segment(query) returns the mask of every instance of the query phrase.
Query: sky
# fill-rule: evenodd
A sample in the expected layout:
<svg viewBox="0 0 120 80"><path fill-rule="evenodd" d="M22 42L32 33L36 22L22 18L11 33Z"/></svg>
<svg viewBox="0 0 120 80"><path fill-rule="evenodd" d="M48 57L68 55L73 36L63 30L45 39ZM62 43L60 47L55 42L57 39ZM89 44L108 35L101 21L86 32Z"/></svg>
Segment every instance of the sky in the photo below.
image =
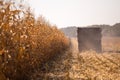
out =
<svg viewBox="0 0 120 80"><path fill-rule="evenodd" d="M56 25L59 29L60 28L71 26L77 26L82 27L97 24L104 24L113 25L120 22L120 0L30 0L30 2L29 3L34 12L36 16L36 17L40 15L44 16L46 20L48 20L52 25Z"/></svg>

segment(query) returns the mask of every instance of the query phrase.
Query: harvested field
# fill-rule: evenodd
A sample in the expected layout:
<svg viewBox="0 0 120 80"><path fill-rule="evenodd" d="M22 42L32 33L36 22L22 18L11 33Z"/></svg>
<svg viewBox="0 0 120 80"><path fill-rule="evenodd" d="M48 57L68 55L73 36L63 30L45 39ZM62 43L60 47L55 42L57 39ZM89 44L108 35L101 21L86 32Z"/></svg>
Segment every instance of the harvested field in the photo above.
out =
<svg viewBox="0 0 120 80"><path fill-rule="evenodd" d="M90 51L82 53L81 53L77 59L75 60L79 59L78 60L78 62L76 61L78 63L76 64L73 63L74 69L73 67L74 75L70 78L73 78L75 80L92 80L90 79L95 80L119 80L120 78L120 55L116 53L108 53L98 54L94 52L88 52Z"/></svg>
<svg viewBox="0 0 120 80"><path fill-rule="evenodd" d="M72 45L71 49L64 54L62 55L58 55L46 64L41 70L35 73L32 77L33 78L39 80L43 79L46 80L120 80L120 53L111 52L97 53L93 51L88 51L80 53L78 52L76 39L71 39Z"/></svg>
<svg viewBox="0 0 120 80"><path fill-rule="evenodd" d="M102 39L102 43L103 49L102 47L103 51L116 52L120 52L120 37L103 37Z"/></svg>

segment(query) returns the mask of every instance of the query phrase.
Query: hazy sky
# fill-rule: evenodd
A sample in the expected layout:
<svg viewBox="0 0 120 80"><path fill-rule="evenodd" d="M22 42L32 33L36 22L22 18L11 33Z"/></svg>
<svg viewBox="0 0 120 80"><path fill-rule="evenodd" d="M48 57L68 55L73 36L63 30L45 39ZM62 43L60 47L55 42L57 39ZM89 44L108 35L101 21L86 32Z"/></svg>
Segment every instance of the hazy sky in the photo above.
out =
<svg viewBox="0 0 120 80"><path fill-rule="evenodd" d="M55 24L59 27L58 28L70 26L84 26L96 24L108 24L112 25L118 22L120 22L120 0L31 0L30 3L30 4L34 10L36 15L38 16L40 14L44 16L51 24Z"/></svg>

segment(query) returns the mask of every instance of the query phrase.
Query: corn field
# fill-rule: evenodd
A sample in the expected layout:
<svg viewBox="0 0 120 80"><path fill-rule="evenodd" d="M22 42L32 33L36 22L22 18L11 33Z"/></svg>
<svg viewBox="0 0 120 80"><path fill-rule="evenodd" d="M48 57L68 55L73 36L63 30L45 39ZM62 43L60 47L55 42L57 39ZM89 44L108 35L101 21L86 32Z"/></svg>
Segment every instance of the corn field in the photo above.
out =
<svg viewBox="0 0 120 80"><path fill-rule="evenodd" d="M61 31L60 31L54 26L50 25L50 23L48 22L41 16L36 19L35 18L33 13L29 6L23 4L24 1L20 0L20 3L19 1L9 0L0 0L0 80L5 78L11 80L30 80L30 75L41 67L41 65L44 65L44 63L56 54L60 54L67 50L68 46L68 40Z"/></svg>
<svg viewBox="0 0 120 80"><path fill-rule="evenodd" d="M71 43L71 47L69 46L69 42L70 42L62 32L48 22L41 16L39 16L36 20L34 14L33 12L32 14L32 9L28 6L22 3L25 1L20 0L20 3L18 0L18 2L14 0L0 0L0 80L120 80L120 54L116 52L111 52L97 53L93 51L88 51L80 53L78 51L77 44L77 40L72 38ZM103 44L103 50L109 49L108 47L113 45L110 40L110 44L104 44L109 41L107 40L102 42L102 46ZM116 44L116 40L114 44L115 45L117 45L117 51L119 51L120 50L119 41L118 39ZM116 51L116 48L111 49Z"/></svg>

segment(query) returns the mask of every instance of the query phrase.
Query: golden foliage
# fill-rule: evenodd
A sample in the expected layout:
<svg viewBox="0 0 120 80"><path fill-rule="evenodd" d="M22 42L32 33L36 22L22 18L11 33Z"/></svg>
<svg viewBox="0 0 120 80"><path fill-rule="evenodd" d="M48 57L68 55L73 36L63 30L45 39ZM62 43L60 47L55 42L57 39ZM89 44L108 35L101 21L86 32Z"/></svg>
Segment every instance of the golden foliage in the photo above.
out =
<svg viewBox="0 0 120 80"><path fill-rule="evenodd" d="M44 63L46 61L51 57L55 55L55 54L59 54L66 50L68 47L68 40L61 31L59 31L56 27L52 26L41 17L40 17L36 20L31 12L30 8L27 8L23 10L23 8L15 6L15 0L14 3L12 1L8 0L9 1L0 1L0 59L1 57L0 66L1 67L0 69L5 76L10 79L15 80L29 80L29 77L33 71L39 69L40 65ZM22 5L20 4L16 4L20 6Z"/></svg>

